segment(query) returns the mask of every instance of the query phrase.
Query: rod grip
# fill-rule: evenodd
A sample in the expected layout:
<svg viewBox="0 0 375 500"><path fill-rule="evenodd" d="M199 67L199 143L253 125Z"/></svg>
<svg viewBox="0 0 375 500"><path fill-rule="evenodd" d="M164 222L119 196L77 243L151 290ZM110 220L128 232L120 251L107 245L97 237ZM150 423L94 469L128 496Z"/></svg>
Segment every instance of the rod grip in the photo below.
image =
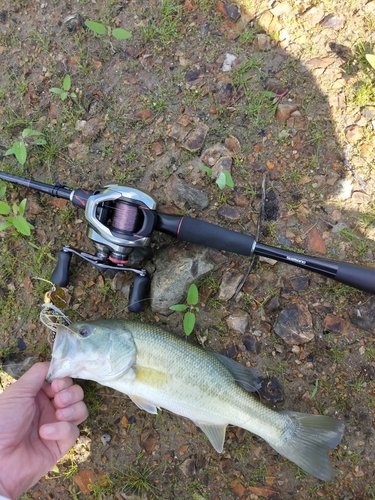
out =
<svg viewBox="0 0 375 500"><path fill-rule="evenodd" d="M252 255L255 245L255 240L253 236L243 234L194 218L184 216L181 220L176 236L180 240L204 246L247 256Z"/></svg>
<svg viewBox="0 0 375 500"><path fill-rule="evenodd" d="M53 271L51 279L53 283L61 287L65 287L68 285L70 277L69 269L72 253L61 250L58 255L58 261L55 270Z"/></svg>
<svg viewBox="0 0 375 500"><path fill-rule="evenodd" d="M336 264L338 266L336 274L337 275L333 278L337 281L350 286L369 293L375 294L375 268L363 267L352 264L340 262Z"/></svg>

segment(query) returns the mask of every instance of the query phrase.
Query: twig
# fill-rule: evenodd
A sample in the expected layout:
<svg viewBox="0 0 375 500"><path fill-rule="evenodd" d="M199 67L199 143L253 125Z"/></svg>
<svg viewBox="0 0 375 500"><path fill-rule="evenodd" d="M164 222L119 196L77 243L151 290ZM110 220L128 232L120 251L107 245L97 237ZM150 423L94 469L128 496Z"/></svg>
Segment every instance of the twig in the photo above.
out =
<svg viewBox="0 0 375 500"><path fill-rule="evenodd" d="M259 238L262 220L264 210L265 198L265 193L266 175L264 172L262 183L262 196L260 208L258 218L257 225L257 229L255 237L255 243L257 243ZM242 288L250 273L254 265L255 261L255 254L253 254L249 266L244 275L233 296L230 301L229 307L233 307L232 306Z"/></svg>

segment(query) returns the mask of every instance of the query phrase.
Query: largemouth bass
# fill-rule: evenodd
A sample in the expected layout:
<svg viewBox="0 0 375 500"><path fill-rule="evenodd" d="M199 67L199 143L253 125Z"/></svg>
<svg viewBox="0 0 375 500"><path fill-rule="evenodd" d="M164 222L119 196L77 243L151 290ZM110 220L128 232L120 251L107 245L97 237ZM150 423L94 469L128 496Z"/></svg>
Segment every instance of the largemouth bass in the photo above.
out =
<svg viewBox="0 0 375 500"><path fill-rule="evenodd" d="M233 360L192 345L154 325L134 321L118 320L101 320L97 321L56 326L56 334L47 381L66 376L94 381L127 394L138 407L155 415L160 407L192 420L207 436L214 448L220 453L223 449L227 424L241 427L263 438L278 452L317 478L329 481L332 477L332 467L328 452L341 441L345 425L340 420L327 416L314 415L289 411L274 411L261 403L247 391L256 391L259 386L256 378L249 369Z"/></svg>

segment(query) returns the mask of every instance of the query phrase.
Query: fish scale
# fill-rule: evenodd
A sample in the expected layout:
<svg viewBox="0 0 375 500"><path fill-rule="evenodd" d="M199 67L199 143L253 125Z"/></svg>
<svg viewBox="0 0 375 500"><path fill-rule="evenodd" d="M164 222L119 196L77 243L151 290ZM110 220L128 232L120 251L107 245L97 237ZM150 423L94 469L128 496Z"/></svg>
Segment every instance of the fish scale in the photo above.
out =
<svg viewBox="0 0 375 500"><path fill-rule="evenodd" d="M101 320L97 321L56 326L57 331L47 380L67 376L92 380L126 394L142 409L155 414L158 408L164 408L174 413L190 419L201 428L217 451L222 452L227 424L241 427L263 438L278 452L311 474L323 480L331 480L333 471L328 452L341 441L345 425L340 420L327 416L314 415L289 411L275 411L264 405L247 390L255 392L259 386L257 378L251 370L233 360L195 346L155 325L135 321L117 320Z"/></svg>

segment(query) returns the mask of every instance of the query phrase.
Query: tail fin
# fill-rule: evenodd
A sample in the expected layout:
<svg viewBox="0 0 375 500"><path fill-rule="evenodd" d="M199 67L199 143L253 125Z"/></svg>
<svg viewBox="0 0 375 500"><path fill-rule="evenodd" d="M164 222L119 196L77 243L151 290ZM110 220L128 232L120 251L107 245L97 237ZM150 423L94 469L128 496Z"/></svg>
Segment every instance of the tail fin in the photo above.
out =
<svg viewBox="0 0 375 500"><path fill-rule="evenodd" d="M277 444L270 443L272 447L282 455L296 464L310 474L320 479L327 481L332 479L332 466L328 451L340 443L344 430L344 423L337 419L328 416L314 415L289 411L281 411L282 414L290 417L291 426L287 425L285 431Z"/></svg>

